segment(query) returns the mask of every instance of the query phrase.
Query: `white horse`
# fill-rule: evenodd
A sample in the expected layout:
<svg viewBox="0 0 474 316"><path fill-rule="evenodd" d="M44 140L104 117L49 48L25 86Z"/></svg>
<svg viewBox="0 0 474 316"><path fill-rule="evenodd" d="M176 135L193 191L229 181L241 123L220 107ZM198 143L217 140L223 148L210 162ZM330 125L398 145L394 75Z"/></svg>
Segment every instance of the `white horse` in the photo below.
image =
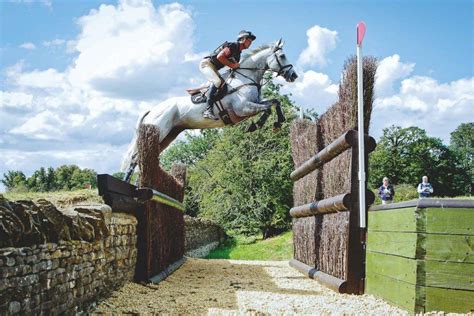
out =
<svg viewBox="0 0 474 316"><path fill-rule="evenodd" d="M142 124L154 124L159 130L160 151L164 150L183 130L190 129L221 128L228 124L232 125L263 112L262 116L256 124L252 123L247 130L251 132L259 128L264 124L270 113L272 105L276 107L278 120L274 125L277 129L285 119L278 100L260 100L261 82L266 71L271 71L280 75L288 82L293 82L298 77L292 65L288 62L283 50L283 42L281 38L276 44L261 46L242 58L239 68L228 72L224 74L229 92L214 107L214 114L220 114L221 120L214 120L203 118L202 114L206 106L206 102L194 104L189 96L171 98L159 104L151 110L143 114L138 120L137 129ZM122 164L122 171L127 172L124 180L128 182L137 164L137 136L135 136L130 145Z"/></svg>

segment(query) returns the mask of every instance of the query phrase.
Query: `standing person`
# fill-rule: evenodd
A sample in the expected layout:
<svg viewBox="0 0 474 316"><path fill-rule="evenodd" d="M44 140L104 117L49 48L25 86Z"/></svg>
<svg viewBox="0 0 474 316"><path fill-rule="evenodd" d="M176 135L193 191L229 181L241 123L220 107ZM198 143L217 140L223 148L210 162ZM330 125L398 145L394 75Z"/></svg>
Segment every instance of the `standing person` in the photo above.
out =
<svg viewBox="0 0 474 316"><path fill-rule="evenodd" d="M225 43L218 48L213 54L204 58L200 64L200 70L211 83L209 94L207 101L207 106L202 117L214 120L219 120L213 113L213 109L214 97L223 84L224 82L219 73L220 69L226 66L233 69L236 69L240 67L239 63L242 50L249 48L256 36L249 31L242 30L238 35L237 42Z"/></svg>
<svg viewBox="0 0 474 316"><path fill-rule="evenodd" d="M417 192L419 193L419 198L428 198L433 193L433 189L432 185L428 182L428 178L427 176L423 176L422 179L422 183L419 184L417 188Z"/></svg>
<svg viewBox="0 0 474 316"><path fill-rule="evenodd" d="M389 204L393 202L393 198L395 194L395 191L393 185L389 184L389 179L386 177L384 177L382 186L380 186L378 194L379 194L379 196L382 200L382 204Z"/></svg>

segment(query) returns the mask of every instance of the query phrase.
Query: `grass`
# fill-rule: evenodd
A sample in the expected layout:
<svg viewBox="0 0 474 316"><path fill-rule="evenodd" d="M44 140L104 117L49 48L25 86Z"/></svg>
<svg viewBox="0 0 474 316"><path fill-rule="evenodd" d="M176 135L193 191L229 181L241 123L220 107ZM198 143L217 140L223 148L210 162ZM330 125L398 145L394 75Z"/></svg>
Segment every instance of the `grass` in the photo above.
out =
<svg viewBox="0 0 474 316"><path fill-rule="evenodd" d="M2 194L5 198L12 201L21 200L32 200L45 199L51 202L58 207L65 207L79 203L84 202L103 203L102 198L98 194L97 189L81 189L83 190L65 191L43 192L6 192Z"/></svg>
<svg viewBox="0 0 474 316"><path fill-rule="evenodd" d="M222 246L212 251L206 258L209 259L224 259L247 260L290 260L293 256L293 249L292 232L290 231L275 237L264 240L254 238L249 244L248 238L242 237L235 237Z"/></svg>

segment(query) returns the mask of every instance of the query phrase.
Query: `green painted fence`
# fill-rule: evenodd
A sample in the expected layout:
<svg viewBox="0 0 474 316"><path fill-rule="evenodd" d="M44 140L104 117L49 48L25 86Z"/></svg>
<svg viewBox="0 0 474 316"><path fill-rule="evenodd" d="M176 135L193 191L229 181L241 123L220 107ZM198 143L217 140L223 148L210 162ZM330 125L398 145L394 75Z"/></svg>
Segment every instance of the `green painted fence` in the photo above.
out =
<svg viewBox="0 0 474 316"><path fill-rule="evenodd" d="M374 207L369 210L366 261L366 293L379 297L412 313L436 311L466 313L474 311L474 200L434 199L422 199Z"/></svg>

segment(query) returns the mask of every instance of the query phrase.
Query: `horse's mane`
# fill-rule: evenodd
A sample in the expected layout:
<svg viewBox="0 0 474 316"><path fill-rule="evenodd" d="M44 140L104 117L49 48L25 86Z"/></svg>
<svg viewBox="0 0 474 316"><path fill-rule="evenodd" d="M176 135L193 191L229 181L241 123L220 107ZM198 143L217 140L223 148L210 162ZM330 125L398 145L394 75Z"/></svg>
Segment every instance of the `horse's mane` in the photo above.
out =
<svg viewBox="0 0 474 316"><path fill-rule="evenodd" d="M247 59L257 54L262 51L271 47L271 45L265 44L267 45L262 45L254 49L248 53L242 56L241 63L245 62Z"/></svg>

